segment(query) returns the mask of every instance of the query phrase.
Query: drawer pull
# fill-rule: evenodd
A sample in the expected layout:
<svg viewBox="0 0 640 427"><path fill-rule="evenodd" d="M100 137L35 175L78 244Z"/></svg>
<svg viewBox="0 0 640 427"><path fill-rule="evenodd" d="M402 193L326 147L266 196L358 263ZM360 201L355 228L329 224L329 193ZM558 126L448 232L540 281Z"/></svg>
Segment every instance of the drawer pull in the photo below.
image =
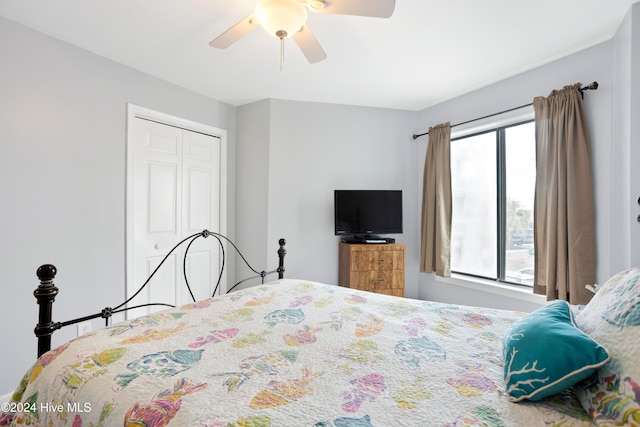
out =
<svg viewBox="0 0 640 427"><path fill-rule="evenodd" d="M377 262L384 262L384 259L378 259Z"/></svg>
<svg viewBox="0 0 640 427"><path fill-rule="evenodd" d="M384 278L377 278L375 279L371 280L374 282L384 282Z"/></svg>

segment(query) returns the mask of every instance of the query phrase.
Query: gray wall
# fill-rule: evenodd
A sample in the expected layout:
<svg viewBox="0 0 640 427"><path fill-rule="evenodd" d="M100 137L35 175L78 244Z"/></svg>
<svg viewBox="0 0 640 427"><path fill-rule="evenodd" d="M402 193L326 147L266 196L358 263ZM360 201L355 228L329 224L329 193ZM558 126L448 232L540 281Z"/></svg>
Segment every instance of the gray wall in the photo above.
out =
<svg viewBox="0 0 640 427"><path fill-rule="evenodd" d="M274 254L278 250L277 241L268 241L267 231L268 227L269 174L270 164L270 100L265 100L238 107L237 112L238 129L236 161L238 166L236 172L236 211L237 219L236 242L248 261L257 268L267 270L273 267L267 263L267 253L270 249ZM236 274L238 278L247 277L248 270L244 263L238 262L236 266Z"/></svg>
<svg viewBox="0 0 640 427"><path fill-rule="evenodd" d="M237 177L238 225L237 235L239 244L251 251L262 253L270 267L276 265L277 240L282 237L286 238L288 247L286 276L337 284L338 272L338 237L334 236L333 213L333 189L399 189L404 191L404 235L396 236L398 243L405 243L408 251L416 251L418 220L415 215L416 189L414 162L410 161L412 146L411 131L415 124L417 113L410 111L278 100L269 100L238 108L238 164ZM417 266L407 262L407 296L417 297ZM256 168L246 168L244 161L251 156L261 164ZM258 189L268 194L265 199Z"/></svg>
<svg viewBox="0 0 640 427"><path fill-rule="evenodd" d="M54 320L61 321L88 314L87 310L101 309L95 304L116 305L122 301L124 293L125 160L126 104L131 103L227 130L229 150L229 230L234 230L233 193L235 170L235 108L223 103L180 88L43 35L0 17L0 85L0 198L2 205L0 216L0 283L2 306L0 317L2 348L0 355L0 396L17 386L21 375L35 359L36 343L33 331L37 317L37 307L32 292L37 287L36 268L42 263L52 263L60 269L56 283L60 290L54 309ZM75 326L57 332L53 338L54 346L76 336Z"/></svg>
<svg viewBox="0 0 640 427"><path fill-rule="evenodd" d="M398 243L404 243L409 251L416 247L418 222L413 207L416 202L414 197L416 184L412 177L416 175L408 161L412 143L410 131L416 119L416 112L375 108L282 101L272 101L272 133L269 214L269 239L274 240L283 235L291 242L291 274L296 277L337 284L338 237L334 236L333 189L382 189L403 190L403 217L404 233L396 237ZM406 296L417 297L416 266L408 262L406 266Z"/></svg>
<svg viewBox="0 0 640 427"><path fill-rule="evenodd" d="M612 123L612 172L613 180L616 184L612 190L611 217L616 226L611 233L612 246L625 248L624 252L611 260L614 271L633 265L640 265L640 226L635 218L640 214L640 207L637 201L640 194L640 169L638 165L640 161L640 123L637 118L640 117L640 28L640 4L635 3L626 16L613 40L613 81L614 85Z"/></svg>
<svg viewBox="0 0 640 427"><path fill-rule="evenodd" d="M629 266L640 266L640 224L638 220L640 213L640 125L640 113L640 4L634 3L631 13L631 20L628 25L632 28L629 37L631 46L628 51L630 58L630 69L628 83L619 84L619 90L624 91L627 86L630 93L629 117L625 117L625 121L619 123L616 115L613 125L629 129L629 139L621 142L629 147L630 155L621 160L628 162L630 188L624 200L629 200L632 207L625 222L629 225L630 230L628 234L630 238L629 250L630 254Z"/></svg>

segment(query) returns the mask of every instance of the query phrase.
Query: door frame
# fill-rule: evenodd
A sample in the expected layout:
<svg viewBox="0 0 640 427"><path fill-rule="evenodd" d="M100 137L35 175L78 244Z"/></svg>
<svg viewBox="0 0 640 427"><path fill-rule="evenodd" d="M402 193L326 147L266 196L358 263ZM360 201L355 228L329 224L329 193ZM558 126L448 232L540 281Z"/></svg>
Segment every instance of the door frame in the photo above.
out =
<svg viewBox="0 0 640 427"><path fill-rule="evenodd" d="M220 234L227 236L227 184L228 162L227 131L219 128L153 110L127 102L126 149L126 174L125 179L126 185L125 214L125 299L131 295L129 291L133 273L130 268L133 264L133 243L131 238L133 229L133 183L130 178L133 174L133 162L129 160L133 158L133 128L135 119L139 118L157 122L163 124L213 136L220 138L220 186L219 190L220 198L219 202ZM224 268L221 280L220 293L226 292L227 286L227 272L228 268ZM227 247L226 242L222 239L225 252ZM136 284L134 291L142 284Z"/></svg>

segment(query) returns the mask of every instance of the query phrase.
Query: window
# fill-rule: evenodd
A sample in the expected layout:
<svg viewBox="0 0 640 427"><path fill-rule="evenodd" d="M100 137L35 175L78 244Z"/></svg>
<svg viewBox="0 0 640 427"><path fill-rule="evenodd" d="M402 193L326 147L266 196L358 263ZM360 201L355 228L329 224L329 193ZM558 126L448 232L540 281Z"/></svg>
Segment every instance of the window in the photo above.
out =
<svg viewBox="0 0 640 427"><path fill-rule="evenodd" d="M458 138L453 138L451 144L451 167L453 203L452 210L452 235L451 264L453 272L482 278L528 286L533 286L534 249L533 244L533 210L536 168L535 159L535 122L529 121L509 125Z"/></svg>

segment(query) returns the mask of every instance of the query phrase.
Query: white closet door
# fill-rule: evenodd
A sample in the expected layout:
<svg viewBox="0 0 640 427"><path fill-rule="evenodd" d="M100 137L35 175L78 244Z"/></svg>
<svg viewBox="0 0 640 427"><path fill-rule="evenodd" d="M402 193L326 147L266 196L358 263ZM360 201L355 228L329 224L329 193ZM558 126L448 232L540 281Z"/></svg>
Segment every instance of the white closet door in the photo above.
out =
<svg viewBox="0 0 640 427"><path fill-rule="evenodd" d="M199 133L183 130L183 160L182 164L183 174L182 235L186 237L206 229L219 232L220 214L220 148L219 139ZM190 247L186 262L186 273L196 300L201 300L211 296L218 278L220 254L220 244L212 237L205 239L200 238ZM189 301L191 297L188 293L186 286L181 286L182 291L179 296L182 303Z"/></svg>
<svg viewBox="0 0 640 427"><path fill-rule="evenodd" d="M128 188L132 193L129 198L132 209L130 216L131 225L128 248L132 253L127 260L133 265L128 265L127 297L132 296L176 243L188 236L206 229L213 231L220 231L220 138L186 130L136 117L131 127L129 152L131 164L129 170L131 182ZM129 305L133 306L152 302L179 305L192 301L184 282L183 267L184 244L168 258L149 284ZM219 269L220 253L217 241L211 238L201 238L190 247L186 265L190 286L197 300L211 297ZM131 318L157 311L164 307L157 306L129 311L127 317Z"/></svg>

